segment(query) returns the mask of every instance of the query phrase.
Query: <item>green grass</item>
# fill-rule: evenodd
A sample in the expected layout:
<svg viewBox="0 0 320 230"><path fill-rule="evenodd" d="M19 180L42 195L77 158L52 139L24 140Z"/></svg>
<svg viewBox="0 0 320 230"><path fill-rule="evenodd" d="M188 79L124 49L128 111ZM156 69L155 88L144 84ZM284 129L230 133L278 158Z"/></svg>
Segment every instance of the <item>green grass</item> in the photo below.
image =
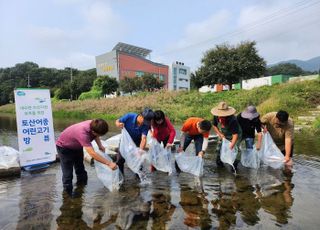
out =
<svg viewBox="0 0 320 230"><path fill-rule="evenodd" d="M63 101L53 102L53 107L54 117L87 119L99 117L109 120L113 120L128 112L138 112L146 106L153 108L154 110L159 109L163 110L170 119L177 123L183 122L187 118L191 116L197 116L212 120L212 116L209 111L221 101L225 101L240 113L246 106L251 104L256 106L261 115L271 111L286 110L294 120L299 115L303 114L308 110L315 107L320 104L320 80L312 80L310 81L296 82L256 88L251 90L237 90L214 93L199 93L198 91L182 92L174 92L162 91L155 93L150 93L144 92L131 96L119 97L111 99L96 99L77 101ZM0 112L14 113L14 104L0 106ZM314 125L320 130L320 120Z"/></svg>

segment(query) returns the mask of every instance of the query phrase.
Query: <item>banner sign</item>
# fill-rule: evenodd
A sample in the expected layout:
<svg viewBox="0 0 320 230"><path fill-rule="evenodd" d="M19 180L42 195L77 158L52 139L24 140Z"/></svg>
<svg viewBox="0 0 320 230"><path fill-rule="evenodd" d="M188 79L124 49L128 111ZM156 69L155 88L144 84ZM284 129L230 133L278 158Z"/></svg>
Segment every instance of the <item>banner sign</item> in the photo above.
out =
<svg viewBox="0 0 320 230"><path fill-rule="evenodd" d="M51 102L50 97L50 93L48 89L14 89L17 127L20 158L20 166L28 166L38 164L51 162L56 159L56 150L53 125Z"/></svg>

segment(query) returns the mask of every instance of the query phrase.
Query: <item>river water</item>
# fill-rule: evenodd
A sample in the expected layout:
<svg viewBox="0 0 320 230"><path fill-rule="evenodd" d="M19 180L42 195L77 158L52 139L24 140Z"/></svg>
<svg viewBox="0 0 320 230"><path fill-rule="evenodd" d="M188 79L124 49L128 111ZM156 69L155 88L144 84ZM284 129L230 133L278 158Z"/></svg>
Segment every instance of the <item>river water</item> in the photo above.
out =
<svg viewBox="0 0 320 230"><path fill-rule="evenodd" d="M257 171L244 168L240 166L237 175L232 174L229 168L217 169L214 160L215 144L211 144L205 157L204 175L201 180L184 173L179 174L174 173L170 176L161 172L154 172L151 176L152 183L142 186L130 170L125 168L125 181L119 192L109 192L97 178L93 165L85 164L89 177L88 185L84 187L76 187L77 195L72 198L62 193L61 172L59 163L53 163L47 170L31 173L23 171L20 177L0 179L0 229L282 229L319 229L320 219L320 142L318 136L296 133L295 140L294 166L292 171L262 168ZM11 146L17 149L16 125L14 117L0 115L0 146L5 145ZM67 126L78 121L74 120L54 120L55 137ZM119 132L110 121L110 131L105 139Z"/></svg>

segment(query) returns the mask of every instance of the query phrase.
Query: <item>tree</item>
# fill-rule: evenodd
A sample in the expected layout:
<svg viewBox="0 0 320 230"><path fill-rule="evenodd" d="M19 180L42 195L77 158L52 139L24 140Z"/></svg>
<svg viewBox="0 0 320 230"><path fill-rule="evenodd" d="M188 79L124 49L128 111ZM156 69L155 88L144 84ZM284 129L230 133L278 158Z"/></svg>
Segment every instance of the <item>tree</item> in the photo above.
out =
<svg viewBox="0 0 320 230"><path fill-rule="evenodd" d="M108 76L100 76L94 81L93 85L93 89L96 90L101 91L102 94L111 94L117 91L119 85L116 79Z"/></svg>
<svg viewBox="0 0 320 230"><path fill-rule="evenodd" d="M211 85L219 83L224 84L230 85L238 82L244 79L256 78L262 75L265 71L265 63L264 59L259 56L257 51L255 47L256 43L254 42L243 42L237 46L231 46L226 44L218 45L213 49L207 51L201 61L202 65L195 73L195 77L198 83L202 83L204 85Z"/></svg>
<svg viewBox="0 0 320 230"><path fill-rule="evenodd" d="M198 74L198 76L193 73L191 73L190 81L190 85L191 89L198 89L202 87L204 85L199 76Z"/></svg>
<svg viewBox="0 0 320 230"><path fill-rule="evenodd" d="M120 86L121 90L125 93L128 93L132 94L133 92L138 91L138 78L130 78L126 77L122 80L120 80Z"/></svg>
<svg viewBox="0 0 320 230"><path fill-rule="evenodd" d="M159 89L163 87L164 83L165 82L161 81L155 77L151 74L145 74L138 80L140 80L141 88L141 90L148 91L155 91L153 90Z"/></svg>
<svg viewBox="0 0 320 230"><path fill-rule="evenodd" d="M267 70L267 75L280 75L278 74L290 75L295 76L304 75L305 72L304 72L302 68L301 68L295 64L291 63L282 63L277 65L269 67Z"/></svg>

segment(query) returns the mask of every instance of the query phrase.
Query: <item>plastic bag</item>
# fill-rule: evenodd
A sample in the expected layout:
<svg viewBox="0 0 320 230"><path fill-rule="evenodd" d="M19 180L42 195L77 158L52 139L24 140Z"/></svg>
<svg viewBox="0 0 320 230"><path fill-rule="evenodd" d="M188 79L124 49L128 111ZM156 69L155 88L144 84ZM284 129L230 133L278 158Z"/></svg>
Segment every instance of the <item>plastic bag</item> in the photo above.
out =
<svg viewBox="0 0 320 230"><path fill-rule="evenodd" d="M220 152L220 157L221 161L230 165L231 165L234 170L235 171L236 171L233 164L237 156L238 150L238 149L235 145L232 151L229 146L230 146L231 142L225 138L222 140L222 144Z"/></svg>
<svg viewBox="0 0 320 230"><path fill-rule="evenodd" d="M122 130L120 144L120 148L119 146L120 153L125 160L128 166L133 172L138 174L140 178L141 182L148 182L147 173L147 169L148 167L143 163L149 160L148 153L144 151L137 147L133 141L130 135L124 127Z"/></svg>
<svg viewBox="0 0 320 230"><path fill-rule="evenodd" d="M261 159L263 163L264 164L273 168L278 169L284 166L284 157L282 153L276 145L273 140L269 132L268 132L263 135L262 143L262 147L260 151Z"/></svg>
<svg viewBox="0 0 320 230"><path fill-rule="evenodd" d="M123 176L118 168L115 170L113 170L106 165L95 160L95 168L97 175L97 176L99 179L103 184L103 185L111 191L119 190L120 187L123 182ZM105 158L109 161L113 161L112 160L107 154L100 151L95 151L99 154Z"/></svg>
<svg viewBox="0 0 320 230"><path fill-rule="evenodd" d="M111 137L106 140L105 142L109 149L113 151L117 151L118 150L121 137L121 134L117 134L117 135Z"/></svg>
<svg viewBox="0 0 320 230"><path fill-rule="evenodd" d="M171 150L168 149L163 147L163 145L158 142L155 138L151 138L151 140L149 143L149 147L150 161L151 163L157 170L170 173L169 174L169 176L172 172L171 157Z"/></svg>
<svg viewBox="0 0 320 230"><path fill-rule="evenodd" d="M20 168L19 160L19 156L20 156L19 152L13 148L11 147L4 146L0 147L0 169L8 169L18 167Z"/></svg>
<svg viewBox="0 0 320 230"><path fill-rule="evenodd" d="M260 160L259 151L257 151L255 146L253 146L253 149L241 149L241 164L245 167L257 169L260 167Z"/></svg>
<svg viewBox="0 0 320 230"><path fill-rule="evenodd" d="M181 153L176 154L175 158L178 165L181 170L181 171L193 174L194 175L199 177L203 175L203 158L199 156L187 156L185 152L181 152Z"/></svg>

